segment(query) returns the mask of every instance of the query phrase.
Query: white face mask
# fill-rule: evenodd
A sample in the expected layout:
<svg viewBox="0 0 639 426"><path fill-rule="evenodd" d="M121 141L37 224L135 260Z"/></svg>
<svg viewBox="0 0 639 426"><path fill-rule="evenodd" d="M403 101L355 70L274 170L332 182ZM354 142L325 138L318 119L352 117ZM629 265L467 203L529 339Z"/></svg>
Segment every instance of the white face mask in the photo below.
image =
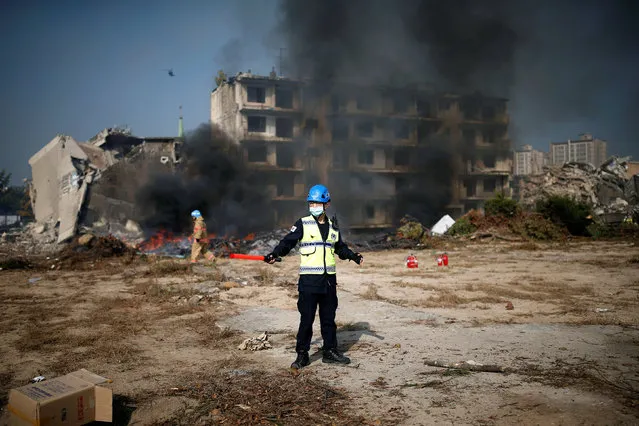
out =
<svg viewBox="0 0 639 426"><path fill-rule="evenodd" d="M315 217L319 217L324 211L324 207L322 206L318 206L320 207L309 207L309 210L312 216L313 215Z"/></svg>

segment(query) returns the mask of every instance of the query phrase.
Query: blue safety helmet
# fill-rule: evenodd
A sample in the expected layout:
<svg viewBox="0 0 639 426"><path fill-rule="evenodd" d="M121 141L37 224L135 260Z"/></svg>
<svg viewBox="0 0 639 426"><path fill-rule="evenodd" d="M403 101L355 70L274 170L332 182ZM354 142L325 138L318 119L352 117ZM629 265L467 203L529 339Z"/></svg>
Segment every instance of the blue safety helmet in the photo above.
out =
<svg viewBox="0 0 639 426"><path fill-rule="evenodd" d="M194 218L197 218L202 216L200 211L199 210L195 210L191 212L191 216Z"/></svg>
<svg viewBox="0 0 639 426"><path fill-rule="evenodd" d="M319 184L310 188L307 200L309 202L327 203L330 202L330 195L328 189L323 185Z"/></svg>

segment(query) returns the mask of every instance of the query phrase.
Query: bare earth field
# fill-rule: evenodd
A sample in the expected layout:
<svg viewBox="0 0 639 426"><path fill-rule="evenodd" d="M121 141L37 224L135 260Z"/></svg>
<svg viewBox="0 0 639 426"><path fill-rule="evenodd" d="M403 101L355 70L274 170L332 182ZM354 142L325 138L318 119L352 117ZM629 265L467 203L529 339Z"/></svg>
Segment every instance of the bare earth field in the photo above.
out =
<svg viewBox="0 0 639 426"><path fill-rule="evenodd" d="M347 367L322 364L320 352L313 354L311 365L295 375L288 367L295 357L297 257L291 256L273 267L260 262L225 260L189 268L184 261L149 258L115 258L50 269L55 259L44 260L40 268L0 270L0 425L6 424L7 390L25 384L34 376L54 377L83 367L113 380L115 423L135 425L270 424L436 424L511 425L639 424L639 248L635 243L589 242L550 245L496 242L449 245L450 266L437 268L432 250L415 251L420 264L418 270L405 268L406 251L366 252L363 267L340 261L338 272L340 306L337 313L339 345L354 362ZM237 349L244 339L257 336L268 330L273 349L252 352ZM447 363L467 362L500 366L504 372L472 371L431 366L436 361ZM318 323L313 351L321 347Z"/></svg>

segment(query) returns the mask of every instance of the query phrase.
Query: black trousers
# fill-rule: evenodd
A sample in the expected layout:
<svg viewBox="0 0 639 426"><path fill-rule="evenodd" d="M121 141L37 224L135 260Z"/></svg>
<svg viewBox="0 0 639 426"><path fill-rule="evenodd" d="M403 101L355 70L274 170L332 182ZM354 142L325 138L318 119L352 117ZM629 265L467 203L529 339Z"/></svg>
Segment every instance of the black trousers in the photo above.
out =
<svg viewBox="0 0 639 426"><path fill-rule="evenodd" d="M297 304L300 315L300 322L297 337L296 352L309 352L313 331L313 324L318 306L319 310L320 323L324 349L336 349L337 345L335 316L338 305L336 286L332 285L328 287L327 293L320 294L307 291L300 291Z"/></svg>

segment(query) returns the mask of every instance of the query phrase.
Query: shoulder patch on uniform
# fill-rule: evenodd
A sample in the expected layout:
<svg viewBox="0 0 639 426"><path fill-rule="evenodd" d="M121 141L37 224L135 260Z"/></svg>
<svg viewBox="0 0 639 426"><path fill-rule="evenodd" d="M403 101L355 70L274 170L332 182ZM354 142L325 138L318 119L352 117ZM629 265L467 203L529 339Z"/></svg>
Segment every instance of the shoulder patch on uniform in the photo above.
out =
<svg viewBox="0 0 639 426"><path fill-rule="evenodd" d="M297 228L296 226L292 226L290 230L290 232L295 232Z"/></svg>

